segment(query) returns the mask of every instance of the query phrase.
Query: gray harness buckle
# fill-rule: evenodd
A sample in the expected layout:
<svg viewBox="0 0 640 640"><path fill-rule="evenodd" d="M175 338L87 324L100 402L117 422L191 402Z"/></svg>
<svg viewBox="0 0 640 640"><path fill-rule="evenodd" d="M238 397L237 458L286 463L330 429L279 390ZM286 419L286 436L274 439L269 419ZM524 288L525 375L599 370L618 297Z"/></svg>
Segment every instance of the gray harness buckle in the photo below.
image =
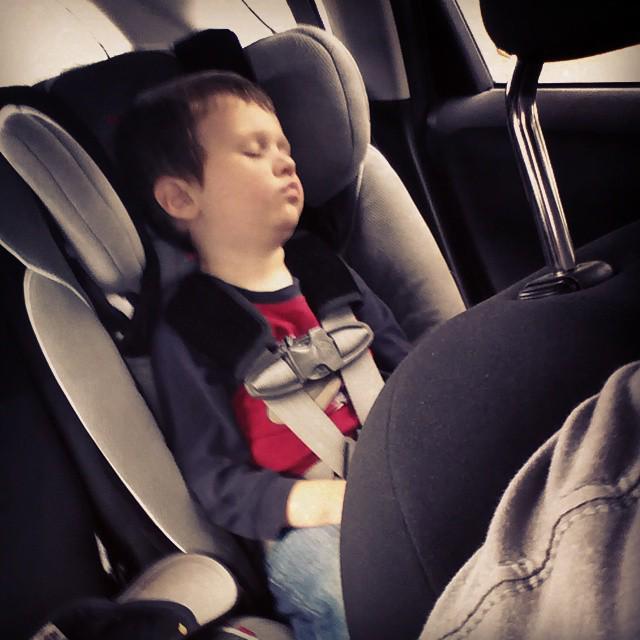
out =
<svg viewBox="0 0 640 640"><path fill-rule="evenodd" d="M342 356L331 336L321 327L316 327L309 330L307 334L298 338L286 337L281 345L281 356L291 368L298 380L303 384L308 380L318 380L342 368L344 361Z"/></svg>
<svg viewBox="0 0 640 640"><path fill-rule="evenodd" d="M257 359L244 381L245 387L251 396L260 398L279 397L303 388L306 382L318 380L337 372L361 355L369 346L373 339L373 333L369 326L359 321L346 323L328 332L320 327L314 327L306 334L297 338L288 337L281 341L274 352L266 351Z"/></svg>

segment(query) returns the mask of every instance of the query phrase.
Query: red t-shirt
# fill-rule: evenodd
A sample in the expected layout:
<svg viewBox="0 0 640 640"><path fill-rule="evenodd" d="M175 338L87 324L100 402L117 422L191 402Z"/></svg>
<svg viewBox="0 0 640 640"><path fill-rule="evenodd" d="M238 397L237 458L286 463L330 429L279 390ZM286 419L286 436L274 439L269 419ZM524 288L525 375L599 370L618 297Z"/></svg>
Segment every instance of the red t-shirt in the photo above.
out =
<svg viewBox="0 0 640 640"><path fill-rule="evenodd" d="M247 440L254 462L261 467L301 477L318 459L298 437L269 411L263 400L251 397L242 385L233 396L233 407L236 420ZM266 319L276 340L280 341L287 336L298 337L307 333L311 328L319 326L319 322L309 307L297 283L289 287L275 292L262 293L242 291ZM343 433L352 434L359 426L358 419L346 395L339 376L330 376L315 384L310 393Z"/></svg>

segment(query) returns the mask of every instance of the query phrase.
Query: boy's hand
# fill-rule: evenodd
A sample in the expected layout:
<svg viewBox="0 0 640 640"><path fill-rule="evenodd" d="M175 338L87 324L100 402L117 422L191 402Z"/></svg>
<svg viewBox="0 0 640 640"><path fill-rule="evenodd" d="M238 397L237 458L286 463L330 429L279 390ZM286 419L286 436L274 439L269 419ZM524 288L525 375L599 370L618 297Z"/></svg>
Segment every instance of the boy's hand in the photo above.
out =
<svg viewBox="0 0 640 640"><path fill-rule="evenodd" d="M289 495L286 507L286 515L289 526L297 528L320 526L336 524L340 524L341 520L344 497L347 482L343 480L300 480L293 485Z"/></svg>

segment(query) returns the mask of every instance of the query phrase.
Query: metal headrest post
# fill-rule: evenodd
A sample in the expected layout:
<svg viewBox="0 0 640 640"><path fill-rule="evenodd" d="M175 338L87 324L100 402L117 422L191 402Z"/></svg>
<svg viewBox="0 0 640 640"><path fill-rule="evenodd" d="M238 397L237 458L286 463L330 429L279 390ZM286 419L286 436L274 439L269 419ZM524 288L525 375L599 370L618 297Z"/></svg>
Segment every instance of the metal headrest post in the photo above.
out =
<svg viewBox="0 0 640 640"><path fill-rule="evenodd" d="M562 204L538 116L536 101L538 80L543 63L525 61L518 59L513 75L506 91L506 100L509 129L523 183L530 204L533 210L547 265L551 272L527 283L519 294L519 299L530 299L565 293L592 286L608 278L613 272L608 264L598 261L576 264L573 246Z"/></svg>

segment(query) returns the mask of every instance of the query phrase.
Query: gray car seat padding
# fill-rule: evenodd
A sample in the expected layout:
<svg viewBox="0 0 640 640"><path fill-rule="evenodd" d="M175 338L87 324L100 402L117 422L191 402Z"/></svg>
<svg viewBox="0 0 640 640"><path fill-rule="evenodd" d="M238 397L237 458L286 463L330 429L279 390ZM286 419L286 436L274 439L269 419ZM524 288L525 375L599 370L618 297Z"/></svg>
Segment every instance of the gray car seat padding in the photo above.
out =
<svg viewBox="0 0 640 640"><path fill-rule="evenodd" d="M367 149L370 137L369 113L365 87L355 62L346 48L335 38L319 29L311 27L299 27L256 42L245 49L258 80L273 100L285 133L289 137L298 171L303 182L307 203L318 207L337 194L355 179Z"/></svg>
<svg viewBox="0 0 640 640"><path fill-rule="evenodd" d="M190 609L200 626L221 617L233 607L238 597L238 589L231 574L219 563L210 557L199 554L189 554L172 554L155 563L134 580L117 598L118 602L126 602L144 600L160 600L180 603Z"/></svg>
<svg viewBox="0 0 640 640"><path fill-rule="evenodd" d="M351 241L346 248L345 258L390 307L407 335L412 340L464 310L464 304L457 286L434 238L403 183L384 157L376 148L369 146L363 166L363 173L359 196L356 202L357 210Z"/></svg>
<svg viewBox="0 0 640 640"><path fill-rule="evenodd" d="M305 190L306 201L316 208L326 205L345 188L355 188L355 211L338 212L346 216L354 215L354 225L345 256L368 283L389 305L409 337L414 340L426 331L465 309L456 284L431 233L399 177L379 151L370 145L369 107L363 81L353 57L336 38L317 28L304 26L258 41L246 49L258 79L272 98L284 129L291 142L295 159Z"/></svg>
<svg viewBox="0 0 640 640"><path fill-rule="evenodd" d="M228 612L236 602L238 593L232 578L228 572L216 561L206 556L191 553L170 555L151 566L130 584L116 599L120 602L126 602L142 600L166 600L184 605L191 611L199 624L203 625L219 618ZM292 640L291 632L283 625L274 621L254 616L235 616L224 621L218 634L206 636L211 638L254 637L272 640ZM223 594L227 597L213 597L212 594Z"/></svg>
<svg viewBox="0 0 640 640"><path fill-rule="evenodd" d="M155 524L180 550L198 550L223 555L196 511L181 476L146 404L137 391L134 382L111 338L99 323L88 304L67 286L29 270L25 276L25 298L29 318L44 355L56 379L79 418L120 479Z"/></svg>
<svg viewBox="0 0 640 640"><path fill-rule="evenodd" d="M40 198L53 216L89 273L106 294L138 291L145 260L141 242L124 206L108 181L92 159L66 131L41 112L27 106L7 105L0 112L0 143L2 152L18 173Z"/></svg>

